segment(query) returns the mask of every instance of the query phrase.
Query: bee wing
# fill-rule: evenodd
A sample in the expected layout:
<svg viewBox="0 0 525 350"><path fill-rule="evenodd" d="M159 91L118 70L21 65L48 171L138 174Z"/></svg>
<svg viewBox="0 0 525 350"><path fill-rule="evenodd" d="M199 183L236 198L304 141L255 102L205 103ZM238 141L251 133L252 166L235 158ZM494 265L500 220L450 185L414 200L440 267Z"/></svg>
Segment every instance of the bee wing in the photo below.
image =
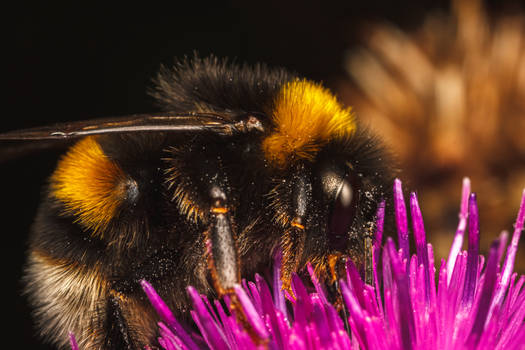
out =
<svg viewBox="0 0 525 350"><path fill-rule="evenodd" d="M236 123L231 116L207 113L189 113L187 114L176 114L172 115L166 114L159 115L151 114L140 114L114 118L98 119L56 124L52 126L39 127L27 129L11 131L4 133L0 133L0 141L20 141L43 140L61 140L81 137L91 135L114 133L152 132L177 131L201 131L208 130L220 133L230 133L235 129Z"/></svg>
<svg viewBox="0 0 525 350"><path fill-rule="evenodd" d="M230 115L223 115L211 113L188 113L184 114L139 114L113 118L97 119L55 124L56 125L17 130L0 133L0 163L8 160L41 151L56 148L63 148L79 137L93 135L117 133L154 132L196 132L209 131L221 134L230 134L242 127L242 122L237 121Z"/></svg>

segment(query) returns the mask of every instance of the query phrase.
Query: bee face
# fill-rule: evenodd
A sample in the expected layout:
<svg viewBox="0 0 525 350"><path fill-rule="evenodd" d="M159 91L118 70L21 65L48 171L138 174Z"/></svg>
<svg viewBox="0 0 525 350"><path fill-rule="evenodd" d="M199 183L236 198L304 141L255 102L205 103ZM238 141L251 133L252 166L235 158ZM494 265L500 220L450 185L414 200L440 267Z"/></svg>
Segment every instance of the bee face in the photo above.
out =
<svg viewBox="0 0 525 350"><path fill-rule="evenodd" d="M334 262L333 258L350 258L361 264L365 253L364 238L371 233L374 227L375 213L378 203L387 196L386 185L391 175L383 163L383 153L373 138L362 131L362 135L340 141L332 141L321 150L313 162L308 161L300 163L274 180L275 186L270 193L271 202L269 206L275 213L274 219L281 227L281 247L283 251L283 282L286 288L287 276L293 272L299 271L301 266L311 263L318 274L329 281L338 277L330 272L329 264Z"/></svg>
<svg viewBox="0 0 525 350"><path fill-rule="evenodd" d="M67 332L72 330L85 348L137 348L155 341L156 317L141 292L139 283L143 278L152 283L163 299L183 318L190 303L184 291L189 284L208 294L228 295L242 277L262 272L272 264L274 254L280 249L283 256L281 269L284 288L288 288L292 272L301 272L310 262L320 277L330 281L337 279L338 268L348 257L361 264L365 255L364 238L372 230L377 204L386 196L385 189L392 176L380 145L358 122L350 110L341 106L333 95L320 85L297 77L282 70L258 66L238 66L212 58L181 62L174 70L162 69L152 94L168 113L160 116L132 116L128 118L0 135L0 139L35 140L61 138L79 139L61 159L52 175L33 227L26 275L27 287L43 335L59 346L67 346Z"/></svg>

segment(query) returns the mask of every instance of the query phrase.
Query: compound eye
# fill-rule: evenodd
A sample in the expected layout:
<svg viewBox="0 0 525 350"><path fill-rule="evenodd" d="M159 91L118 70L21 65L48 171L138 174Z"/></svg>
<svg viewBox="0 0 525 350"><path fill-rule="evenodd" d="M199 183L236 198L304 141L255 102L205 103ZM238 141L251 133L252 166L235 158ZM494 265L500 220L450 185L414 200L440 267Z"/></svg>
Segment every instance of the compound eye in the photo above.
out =
<svg viewBox="0 0 525 350"><path fill-rule="evenodd" d="M339 243L344 244L355 215L358 199L358 195L356 183L352 178L351 174L346 173L336 193L330 216L329 229L331 236L330 241L338 247Z"/></svg>

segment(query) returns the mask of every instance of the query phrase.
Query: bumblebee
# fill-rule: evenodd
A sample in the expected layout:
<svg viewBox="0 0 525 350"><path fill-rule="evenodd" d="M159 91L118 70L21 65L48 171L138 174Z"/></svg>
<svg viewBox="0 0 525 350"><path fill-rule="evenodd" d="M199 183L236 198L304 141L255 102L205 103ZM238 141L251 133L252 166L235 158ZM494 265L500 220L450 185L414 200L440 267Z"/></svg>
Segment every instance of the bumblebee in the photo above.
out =
<svg viewBox="0 0 525 350"><path fill-rule="evenodd" d="M227 295L243 277L251 278L271 266L274 254L281 251L283 288L289 288L292 272L301 273L310 262L319 277L330 283L336 281L342 263L349 258L362 266L367 256L366 238L374 228L375 211L379 202L388 195L392 174L382 146L356 119L350 109L341 105L333 94L321 85L280 69L259 65L239 65L212 57L196 58L179 61L173 68L162 68L150 93L162 107L164 113L87 121L3 133L0 138L5 143L19 142L39 147L44 144L72 143L49 179L31 231L28 257L24 280L37 324L43 337L60 348L68 348L68 332L73 332L82 349L138 349L155 343L158 318L140 288L142 278L150 282L179 318L187 317L190 302L184 289L189 285L212 297Z"/></svg>

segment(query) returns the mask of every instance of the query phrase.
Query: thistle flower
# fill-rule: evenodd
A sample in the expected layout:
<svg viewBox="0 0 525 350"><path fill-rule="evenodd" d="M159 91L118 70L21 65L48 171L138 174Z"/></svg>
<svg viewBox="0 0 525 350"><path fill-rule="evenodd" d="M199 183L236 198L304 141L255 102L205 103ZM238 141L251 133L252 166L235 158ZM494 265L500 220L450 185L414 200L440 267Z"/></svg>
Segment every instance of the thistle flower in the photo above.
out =
<svg viewBox="0 0 525 350"><path fill-rule="evenodd" d="M438 269L437 280L432 245L427 243L422 217L416 194L410 194L409 210L416 249L416 254L409 256L408 217L400 181L396 179L394 187L394 204L400 250L390 237L381 248L385 210L383 203L378 207L376 236L372 254L374 280L372 286L364 283L355 265L349 260L346 267L346 277L338 281L345 308L340 312L329 302L324 287L316 277L311 266L307 268L316 291L309 292L298 275L293 275L291 282L293 297L283 290L279 273L280 257L275 262L272 289L261 276L255 275L255 282L245 282L235 288L235 293L243 309L249 327L242 326L232 309L227 296L222 304L219 300L210 301L191 286L187 288L195 309L190 313L199 330L198 334L183 327L147 281L140 283L162 320L159 324L159 343L165 349L199 349L205 347L216 349L466 349L525 349L525 276L518 277L513 268L518 243L525 219L525 190L523 195L511 242L507 249L502 266L498 263L503 257L508 236L505 231L492 243L487 258L479 254L479 220L476 195L470 192L470 181L464 179L459 222L448 258L442 260ZM468 250L460 250L468 227Z"/></svg>

